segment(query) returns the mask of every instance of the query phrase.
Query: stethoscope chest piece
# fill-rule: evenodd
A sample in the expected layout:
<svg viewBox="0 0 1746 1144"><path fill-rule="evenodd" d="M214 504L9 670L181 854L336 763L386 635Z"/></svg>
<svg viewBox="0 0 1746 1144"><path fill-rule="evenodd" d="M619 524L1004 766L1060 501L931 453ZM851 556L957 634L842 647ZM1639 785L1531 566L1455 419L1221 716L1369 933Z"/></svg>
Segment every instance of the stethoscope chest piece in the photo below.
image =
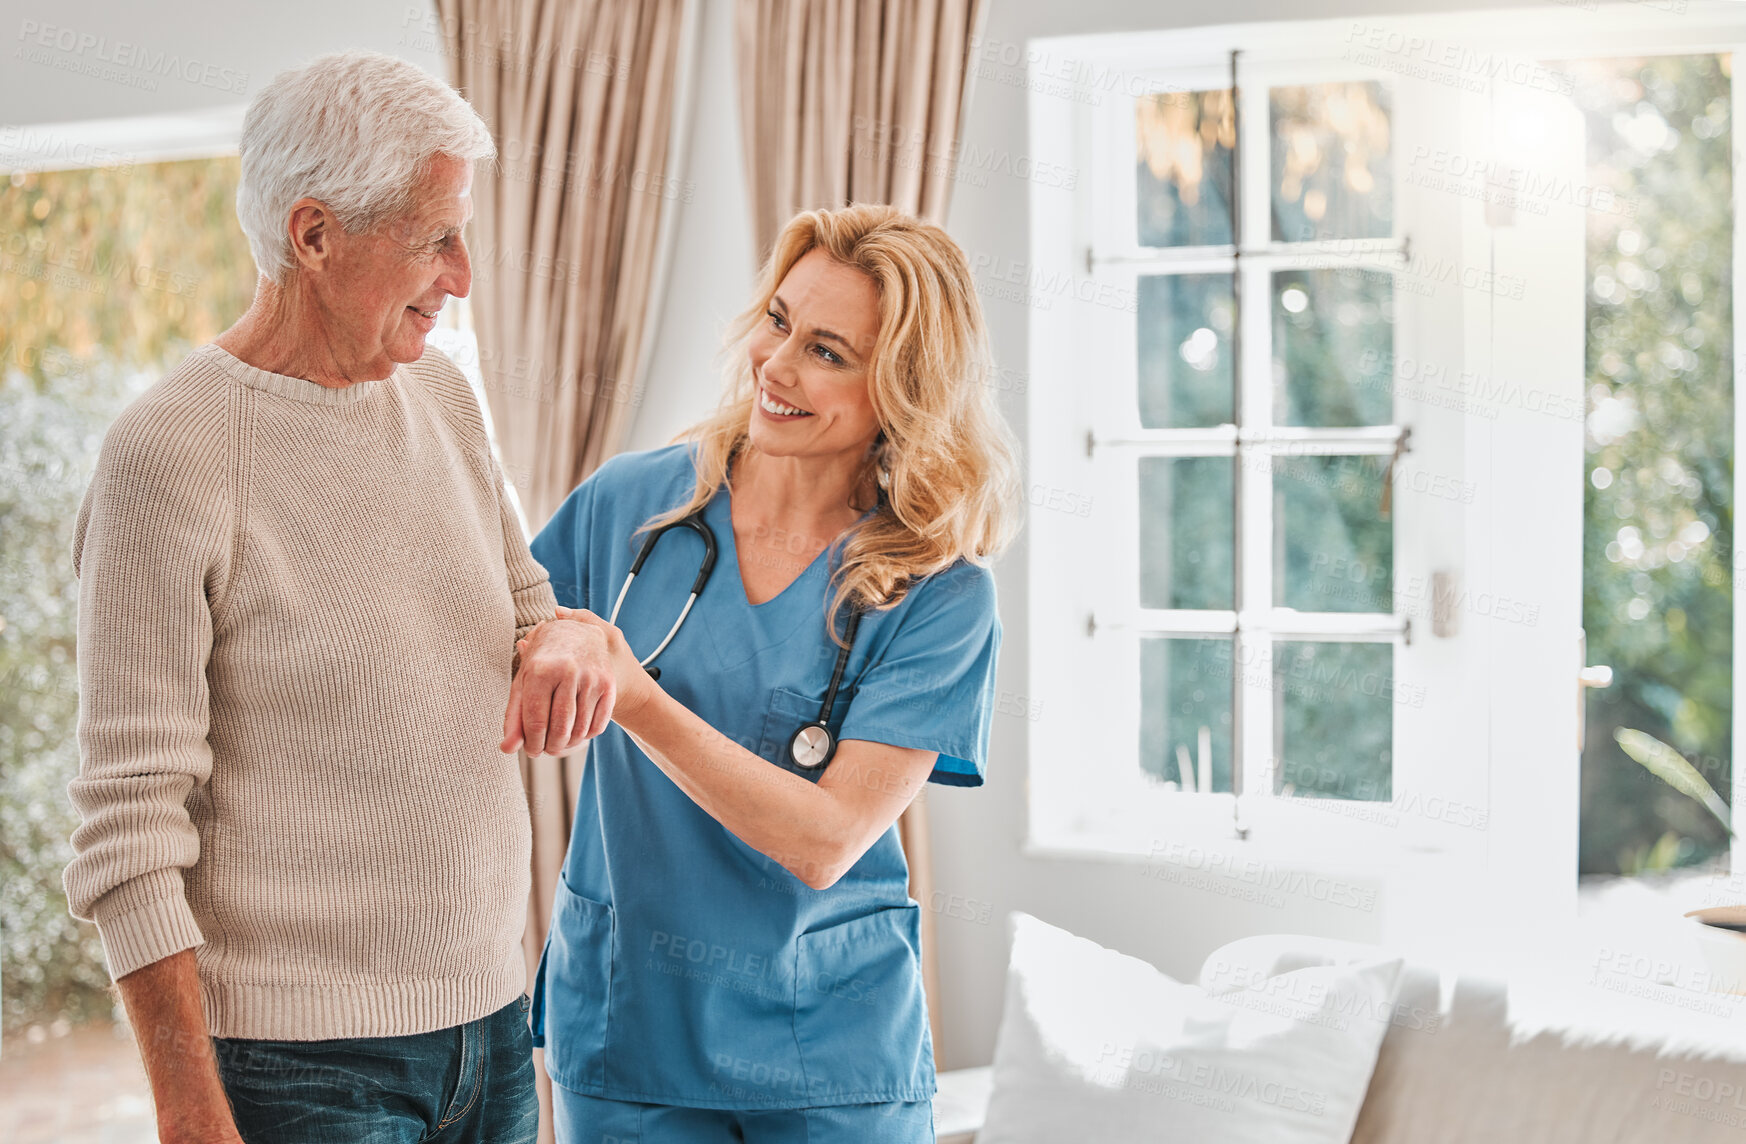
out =
<svg viewBox="0 0 1746 1144"><path fill-rule="evenodd" d="M835 738L822 722L815 721L803 725L794 732L788 744L788 751L791 759L796 766L809 770L821 768L831 760L836 746Z"/></svg>

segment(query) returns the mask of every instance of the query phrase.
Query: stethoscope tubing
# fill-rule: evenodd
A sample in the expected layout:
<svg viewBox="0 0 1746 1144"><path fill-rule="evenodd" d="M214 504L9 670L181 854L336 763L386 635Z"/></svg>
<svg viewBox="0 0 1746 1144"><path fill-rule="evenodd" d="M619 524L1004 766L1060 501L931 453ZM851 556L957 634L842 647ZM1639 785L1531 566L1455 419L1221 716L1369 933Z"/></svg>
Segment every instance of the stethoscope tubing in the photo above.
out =
<svg viewBox="0 0 1746 1144"><path fill-rule="evenodd" d="M662 641L638 663L656 680L661 670L652 663L673 641L699 597L713 570L717 556L717 545L713 531L697 512L653 530L645 539L630 568L613 605L608 621L615 626L631 586L662 536L673 528L684 527L696 532L705 544L704 556L684 606ZM807 770L820 769L829 763L838 744L828 725L833 713L861 617L861 609L851 608L830 681L817 719L801 726L791 735L786 748L793 764ZM809 736L807 732L815 729L817 733Z"/></svg>

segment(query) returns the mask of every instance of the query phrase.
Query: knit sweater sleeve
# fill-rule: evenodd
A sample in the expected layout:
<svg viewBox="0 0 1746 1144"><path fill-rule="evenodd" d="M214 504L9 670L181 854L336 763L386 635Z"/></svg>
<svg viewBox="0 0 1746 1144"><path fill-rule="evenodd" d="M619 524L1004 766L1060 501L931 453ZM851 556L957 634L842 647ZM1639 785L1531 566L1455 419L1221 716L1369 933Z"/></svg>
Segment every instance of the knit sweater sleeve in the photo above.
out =
<svg viewBox="0 0 1746 1144"><path fill-rule="evenodd" d="M76 523L73 558L80 585L77 643L80 770L68 793L82 820L71 839L75 856L63 876L72 914L98 925L113 978L204 942L185 895L183 872L199 859L200 841L185 804L212 772L206 668L213 642L212 601L221 597L228 577L231 524L226 407L222 393L193 402L140 401L111 426Z"/></svg>
<svg viewBox="0 0 1746 1144"><path fill-rule="evenodd" d="M556 602L547 571L531 554L527 537L507 491L505 476L493 457L492 470L499 505L507 576L514 606L517 639L524 637L538 624L555 616Z"/></svg>

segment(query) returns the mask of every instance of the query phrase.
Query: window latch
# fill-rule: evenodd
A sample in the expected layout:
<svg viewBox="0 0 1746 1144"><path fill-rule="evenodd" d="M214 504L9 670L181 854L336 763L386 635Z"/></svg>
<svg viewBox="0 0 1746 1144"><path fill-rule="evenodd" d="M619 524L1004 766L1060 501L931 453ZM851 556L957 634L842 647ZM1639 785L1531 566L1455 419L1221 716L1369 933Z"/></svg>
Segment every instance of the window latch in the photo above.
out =
<svg viewBox="0 0 1746 1144"><path fill-rule="evenodd" d="M1379 510L1381 519L1389 519L1392 509L1392 493L1397 465L1405 452L1409 451L1409 443L1412 430L1410 426L1402 426L1393 452L1384 470L1381 489Z"/></svg>

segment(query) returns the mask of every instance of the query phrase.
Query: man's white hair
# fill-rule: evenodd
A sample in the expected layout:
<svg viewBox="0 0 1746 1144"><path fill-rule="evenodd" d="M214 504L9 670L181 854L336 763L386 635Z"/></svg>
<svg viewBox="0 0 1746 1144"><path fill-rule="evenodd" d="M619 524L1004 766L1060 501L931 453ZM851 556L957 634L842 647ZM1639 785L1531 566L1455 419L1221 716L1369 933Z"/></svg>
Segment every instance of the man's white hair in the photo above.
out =
<svg viewBox="0 0 1746 1144"><path fill-rule="evenodd" d="M294 265L287 223L292 206L305 196L324 203L347 232L365 231L407 209L432 158L440 154L470 163L496 154L490 131L474 109L451 87L407 61L376 52L352 51L321 57L300 68L282 73L254 97L245 115L241 139L237 214L260 273L282 286Z"/></svg>

